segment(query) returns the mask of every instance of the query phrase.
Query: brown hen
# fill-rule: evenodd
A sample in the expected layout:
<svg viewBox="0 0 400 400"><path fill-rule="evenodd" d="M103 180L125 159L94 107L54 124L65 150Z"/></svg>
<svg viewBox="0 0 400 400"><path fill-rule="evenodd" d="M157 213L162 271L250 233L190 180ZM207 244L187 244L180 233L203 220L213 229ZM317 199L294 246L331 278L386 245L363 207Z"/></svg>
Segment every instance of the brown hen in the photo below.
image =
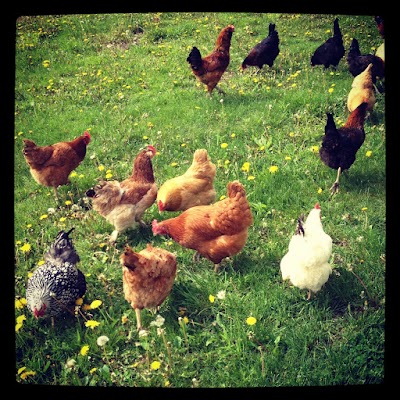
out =
<svg viewBox="0 0 400 400"><path fill-rule="evenodd" d="M153 219L152 226L153 234L167 235L182 246L191 249L196 250L196 256L202 255L214 263L214 271L218 272L220 264L223 259L237 254L242 250L247 240L248 234L248 229L253 222L253 218L249 203L246 197L244 186L238 181L228 182L227 189L227 197L213 204L192 207L180 214L179 216L159 222Z"/></svg>
<svg viewBox="0 0 400 400"><path fill-rule="evenodd" d="M193 73L200 82L207 86L208 94L211 96L213 89L216 88L221 93L226 94L218 85L219 81L229 65L230 59L230 48L232 35L234 31L234 25L229 25L222 29L218 37L213 51L207 55L202 57L198 47L193 47L186 61L189 63Z"/></svg>
<svg viewBox="0 0 400 400"><path fill-rule="evenodd" d="M160 248L154 247L147 243L147 247L139 252L134 252L130 246L126 245L123 252L120 257L120 261L123 267L123 289L125 298L130 304L135 311L138 331L142 329L141 314L141 310L145 308L150 309L159 307L171 292L176 275L177 267L176 256L168 251Z"/></svg>
<svg viewBox="0 0 400 400"><path fill-rule="evenodd" d="M70 173L80 165L86 155L86 149L91 139L89 132L85 131L84 134L71 141L65 141L45 146L39 146L31 140L23 139L24 145L22 152L26 161L29 166L31 175L37 183L44 186L53 187L56 199L58 199L58 192L57 188L61 185L66 185L70 183L69 178Z"/></svg>

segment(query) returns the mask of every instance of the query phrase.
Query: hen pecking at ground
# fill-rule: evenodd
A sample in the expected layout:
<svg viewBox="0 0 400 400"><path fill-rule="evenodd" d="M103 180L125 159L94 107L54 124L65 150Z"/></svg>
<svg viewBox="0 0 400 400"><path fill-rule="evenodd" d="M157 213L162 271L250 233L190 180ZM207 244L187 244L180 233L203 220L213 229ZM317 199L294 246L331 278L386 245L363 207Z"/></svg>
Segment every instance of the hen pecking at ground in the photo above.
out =
<svg viewBox="0 0 400 400"><path fill-rule="evenodd" d="M221 261L225 258L233 256L239 253L243 248L247 240L249 228L253 222L253 217L244 187L238 180L227 183L227 197L211 205L195 206L188 209L176 217L159 222L153 219L152 228L154 235L166 235L185 248L196 250L195 256L202 256L214 263L214 271L218 272Z"/></svg>

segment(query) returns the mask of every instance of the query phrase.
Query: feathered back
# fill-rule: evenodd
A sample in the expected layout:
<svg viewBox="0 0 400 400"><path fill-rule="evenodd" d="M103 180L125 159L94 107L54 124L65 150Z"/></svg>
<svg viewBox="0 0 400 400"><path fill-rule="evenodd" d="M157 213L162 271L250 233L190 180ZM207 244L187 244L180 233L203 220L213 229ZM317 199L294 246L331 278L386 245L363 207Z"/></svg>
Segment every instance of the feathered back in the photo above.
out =
<svg viewBox="0 0 400 400"><path fill-rule="evenodd" d="M44 256L45 261L49 262L55 265L58 265L67 262L74 264L78 263L80 260L79 256L76 252L71 239L69 235L74 229L74 227L67 232L61 230L57 235L49 250Z"/></svg>

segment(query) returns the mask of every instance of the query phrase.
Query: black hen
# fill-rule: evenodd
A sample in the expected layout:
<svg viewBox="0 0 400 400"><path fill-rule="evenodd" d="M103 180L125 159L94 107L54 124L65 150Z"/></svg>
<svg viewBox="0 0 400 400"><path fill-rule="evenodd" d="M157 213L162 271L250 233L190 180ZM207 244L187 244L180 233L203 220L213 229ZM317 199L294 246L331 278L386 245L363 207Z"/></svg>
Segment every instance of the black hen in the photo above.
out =
<svg viewBox="0 0 400 400"><path fill-rule="evenodd" d="M76 300L84 295L86 291L86 281L83 274L75 265L80 259L74 248L69 235L74 228L66 232L61 230L57 235L54 242L44 257L45 263L37 268L27 282L26 294L27 304L29 309L36 318L43 317L51 317L54 324L54 317L58 316L68 311L72 312Z"/></svg>
<svg viewBox="0 0 400 400"><path fill-rule="evenodd" d="M368 103L363 102L354 110L350 114L345 124L341 128L336 128L332 113L327 113L327 122L325 128L325 134L322 140L322 144L319 150L320 159L327 166L338 171L336 180L330 189L333 196L339 190L339 179L341 172L350 168L355 161L357 152L364 142L365 138L364 124Z"/></svg>
<svg viewBox="0 0 400 400"><path fill-rule="evenodd" d="M353 77L357 76L365 70L371 62L373 64L371 72L372 78L373 83L376 83L377 77L384 78L385 67L384 62L381 58L375 55L371 54L361 54L358 40L355 38L353 38L351 43L347 57L347 62L349 70Z"/></svg>
<svg viewBox="0 0 400 400"><path fill-rule="evenodd" d="M279 37L278 33L275 28L275 24L271 23L269 25L269 33L267 37L253 47L250 51L247 56L242 63L241 68L243 70L250 66L257 66L261 70L266 63L269 67L272 67L274 62L280 51L279 46Z"/></svg>
<svg viewBox="0 0 400 400"><path fill-rule="evenodd" d="M322 44L316 49L311 58L311 66L313 67L316 65L324 65L325 70L332 65L336 69L340 61L345 53L341 31L339 25L338 18L335 18L334 23L334 32L333 36L329 38Z"/></svg>

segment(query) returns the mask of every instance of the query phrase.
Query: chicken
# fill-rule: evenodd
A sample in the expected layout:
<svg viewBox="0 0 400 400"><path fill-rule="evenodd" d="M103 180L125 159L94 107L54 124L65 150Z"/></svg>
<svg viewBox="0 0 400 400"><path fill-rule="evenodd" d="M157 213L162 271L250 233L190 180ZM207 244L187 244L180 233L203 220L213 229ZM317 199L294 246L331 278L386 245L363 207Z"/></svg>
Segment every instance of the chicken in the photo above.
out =
<svg viewBox="0 0 400 400"><path fill-rule="evenodd" d="M89 132L85 131L84 134L71 141L65 141L46 146L38 146L31 140L23 139L24 144L23 151L24 158L29 166L31 175L37 183L44 186L53 187L56 198L58 199L58 193L57 188L61 185L66 185L70 183L69 178L70 173L79 166L86 156L86 149L91 140Z"/></svg>
<svg viewBox="0 0 400 400"><path fill-rule="evenodd" d="M336 69L345 52L342 35L339 25L338 18L335 18L334 23L334 32L333 36L329 38L316 49L313 54L311 58L311 66L313 67L317 65L324 65L325 70L332 65Z"/></svg>
<svg viewBox="0 0 400 400"><path fill-rule="evenodd" d="M179 216L159 222L153 219L152 226L153 235L167 235L182 246L186 248L196 250L195 257L203 256L214 263L214 271L218 272L220 264L223 259L237 254L242 250L247 240L248 234L248 229L253 222L253 218L249 203L247 199L244 187L238 180L228 183L227 188L227 197L211 205L194 206L182 212Z"/></svg>
<svg viewBox="0 0 400 400"><path fill-rule="evenodd" d="M385 72L385 68L384 61L379 57L375 55L371 54L361 54L358 41L356 38L353 38L351 43L349 49L347 56L347 62L349 70L353 77L357 76L365 70L370 63L374 64L373 65L371 73L373 83L376 83L377 78L384 79Z"/></svg>
<svg viewBox="0 0 400 400"><path fill-rule="evenodd" d="M157 187L154 177L151 158L155 155L156 151L154 147L150 145L139 153L134 160L132 173L130 177L120 182L116 180L110 181L102 181L97 185L86 191L86 196L92 199L92 203L93 209L106 219L106 220L115 227L109 239L110 244L115 244L118 234L129 228L133 228L139 225L146 226L142 218L146 210L155 202L157 194Z"/></svg>
<svg viewBox="0 0 400 400"><path fill-rule="evenodd" d="M167 250L155 247L148 243L146 248L138 252L134 252L130 246L126 245L123 252L120 257L120 261L123 269L123 289L125 298L130 304L135 311L138 332L142 329L141 314L141 310L145 308L158 308L165 300L172 290L177 270L176 256Z"/></svg>
<svg viewBox="0 0 400 400"><path fill-rule="evenodd" d="M372 80L372 71L373 65L371 62L366 69L360 74L356 76L353 80L350 92L349 92L347 100L347 106L349 111L351 112L358 107L361 103L366 102L368 103L367 111L372 111L374 107L376 101L375 90Z"/></svg>
<svg viewBox="0 0 400 400"><path fill-rule="evenodd" d="M317 293L327 281L332 271L329 261L332 253L332 238L324 232L321 220L321 210L318 202L310 212L305 222L299 217L297 228L295 233L290 240L287 253L282 258L280 264L280 268L283 280L289 280L292 284L300 289L308 289L307 301L311 298L311 293Z"/></svg>
<svg viewBox="0 0 400 400"><path fill-rule="evenodd" d="M253 47L248 54L244 60L241 65L241 69L243 70L250 66L257 66L261 71L263 65L267 64L270 68L273 66L274 62L280 51L279 46L279 37L278 33L275 28L275 24L271 23L269 25L269 33L267 37Z"/></svg>
<svg viewBox="0 0 400 400"><path fill-rule="evenodd" d="M364 142L365 138L364 124L368 103L364 102L350 113L345 124L341 128L336 128L332 113L327 113L327 122L325 128L325 132L319 152L320 158L323 163L329 167L337 170L337 178L330 189L332 195L338 192L339 186L339 179L343 170L348 170L355 161L357 152Z"/></svg>
<svg viewBox="0 0 400 400"><path fill-rule="evenodd" d="M229 25L222 29L218 37L213 51L204 57L202 57L198 47L193 47L187 59L193 73L200 82L207 86L208 94L211 96L213 89L217 89L219 93L226 94L218 85L219 81L226 70L230 62L230 48L232 35L234 31L234 25Z"/></svg>
<svg viewBox="0 0 400 400"><path fill-rule="evenodd" d="M183 211L191 207L199 205L207 205L215 201L216 196L216 192L214 188L214 181L216 173L216 166L211 162L206 149L198 149L194 152L192 164L185 173L165 181L158 190L156 203L160 212L165 211Z"/></svg>
<svg viewBox="0 0 400 400"><path fill-rule="evenodd" d="M76 300L82 297L86 292L86 280L84 275L76 266L80 259L69 236L74 227L67 232L62 230L57 235L49 250L44 256L45 263L39 266L33 273L27 282L26 293L27 306L37 320L40 317L47 318L51 318L54 327L54 317L60 316L66 312L73 312Z"/></svg>

